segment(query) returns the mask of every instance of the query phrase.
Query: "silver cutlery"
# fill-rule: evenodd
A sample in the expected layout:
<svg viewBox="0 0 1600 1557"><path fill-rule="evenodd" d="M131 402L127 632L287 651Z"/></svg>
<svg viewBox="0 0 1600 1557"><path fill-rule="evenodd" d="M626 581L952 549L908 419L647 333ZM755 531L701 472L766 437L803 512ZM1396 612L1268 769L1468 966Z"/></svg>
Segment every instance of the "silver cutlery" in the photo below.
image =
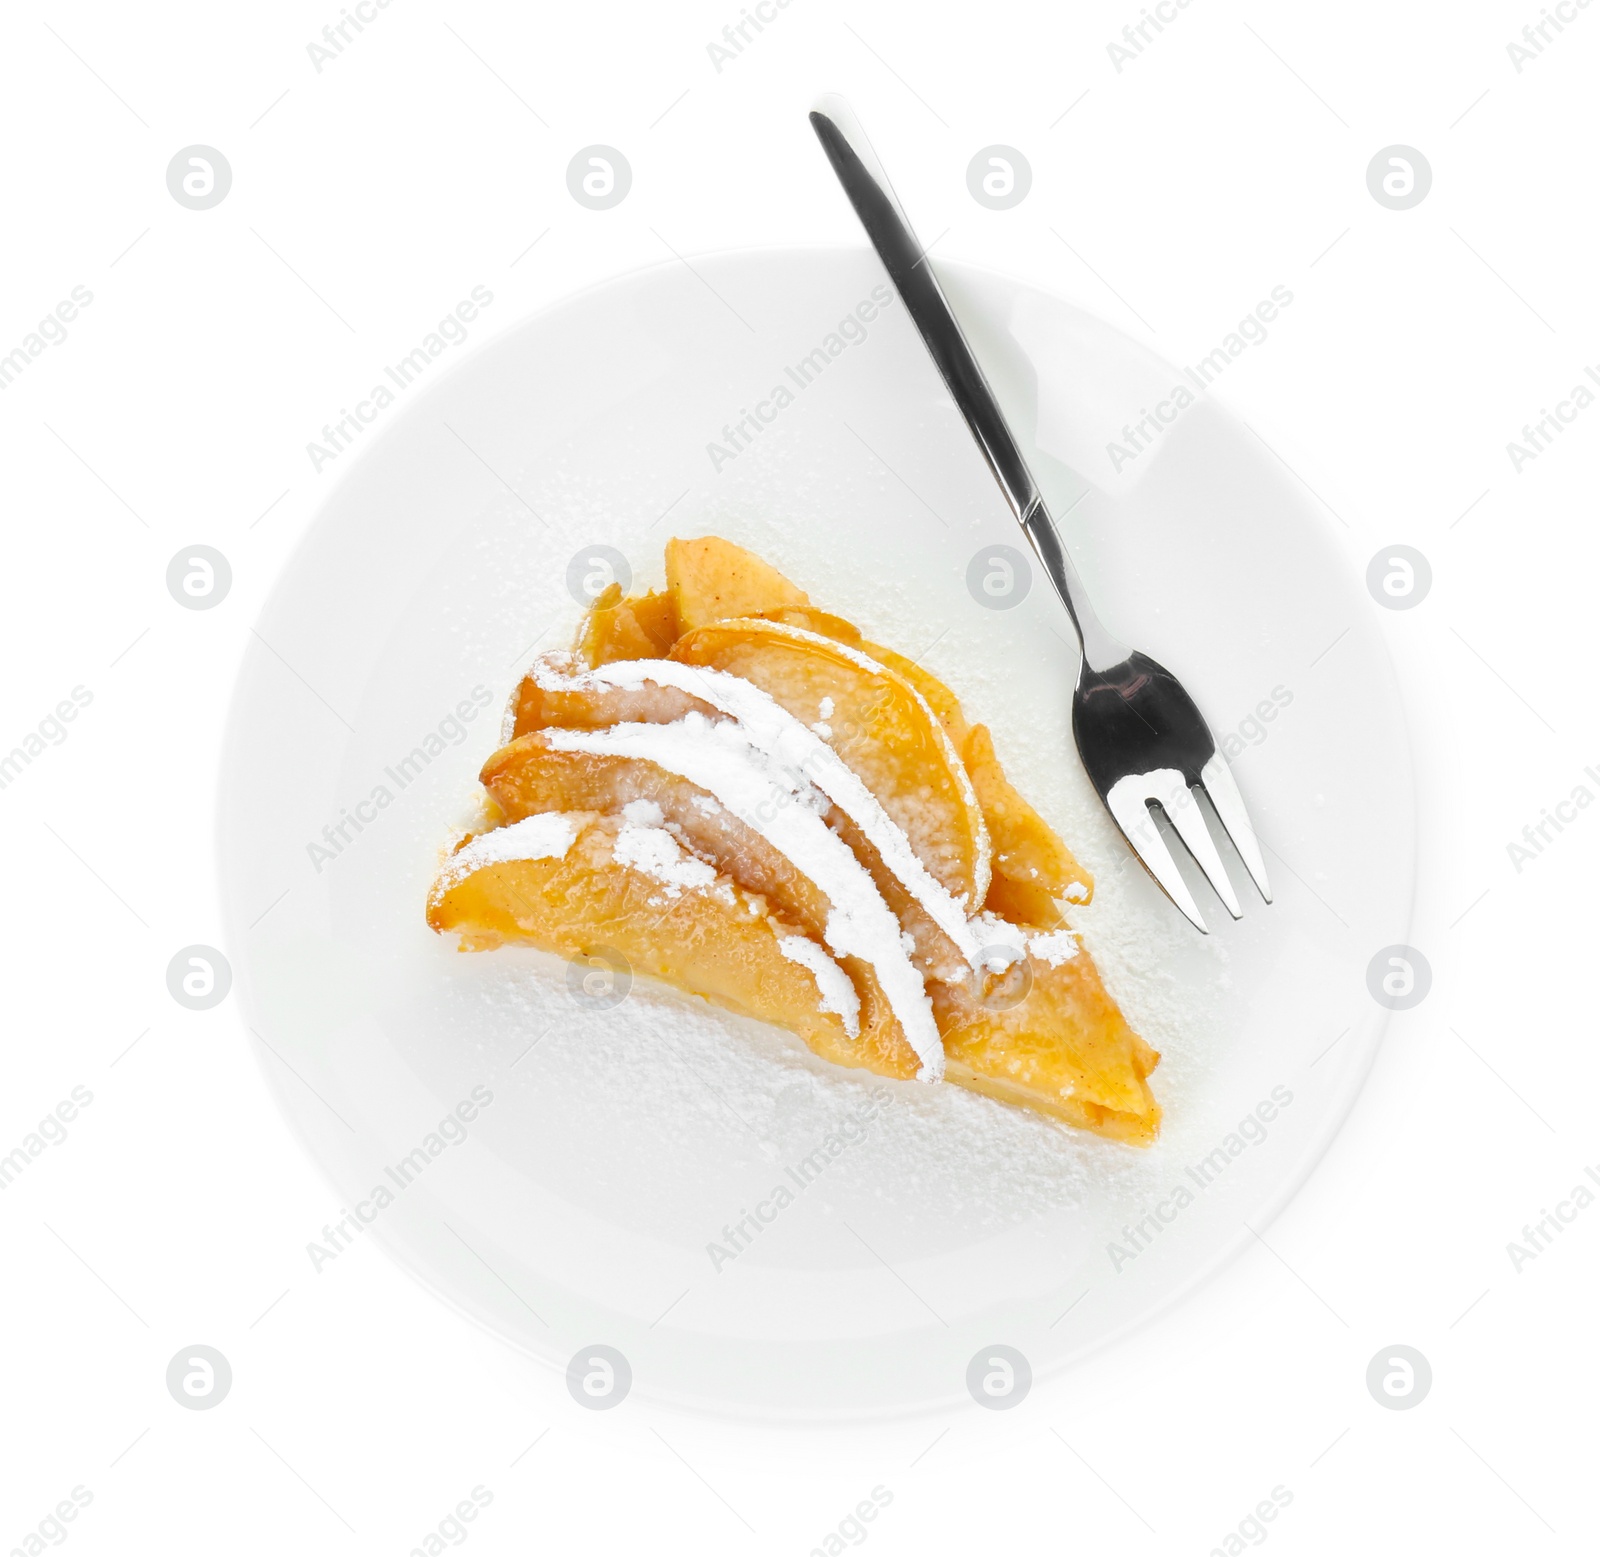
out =
<svg viewBox="0 0 1600 1557"><path fill-rule="evenodd" d="M859 125L842 97L825 97L809 117L832 167L986 461L1074 625L1082 654L1071 710L1077 748L1089 777L1131 849L1171 901L1204 934L1206 925L1154 817L1160 810L1234 920L1243 913L1197 799L1202 792L1266 903L1272 900L1262 854L1236 783L1197 705L1169 670L1110 635L1091 607L1084 585L1062 544L1034 478L899 202Z"/></svg>

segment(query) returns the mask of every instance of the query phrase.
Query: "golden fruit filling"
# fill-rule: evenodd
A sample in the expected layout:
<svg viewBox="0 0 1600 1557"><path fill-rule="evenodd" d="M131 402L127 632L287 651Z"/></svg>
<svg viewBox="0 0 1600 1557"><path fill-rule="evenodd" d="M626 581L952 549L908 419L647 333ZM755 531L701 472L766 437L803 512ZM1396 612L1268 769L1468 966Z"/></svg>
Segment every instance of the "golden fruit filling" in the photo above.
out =
<svg viewBox="0 0 1600 1557"><path fill-rule="evenodd" d="M460 840L428 896L427 922L471 951L519 941L570 957L599 957L793 1032L823 1059L901 1080L946 1081L1133 1145L1153 1141L1161 1116L1146 1080L1159 1057L1128 1025L1063 913L1092 895L1092 880L1051 827L1006 778L988 729L967 722L956 695L926 671L825 610L760 558L720 538L668 542L665 590L625 598L614 583L588 611L572 652L541 655L512 696L510 739L481 769L494 827Z"/></svg>

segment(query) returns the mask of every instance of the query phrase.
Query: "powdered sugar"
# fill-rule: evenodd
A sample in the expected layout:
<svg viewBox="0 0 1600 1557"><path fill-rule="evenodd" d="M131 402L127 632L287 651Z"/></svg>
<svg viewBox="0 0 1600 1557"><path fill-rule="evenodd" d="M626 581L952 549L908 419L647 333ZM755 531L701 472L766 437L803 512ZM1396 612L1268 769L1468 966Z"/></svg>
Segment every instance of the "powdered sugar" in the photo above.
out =
<svg viewBox="0 0 1600 1557"><path fill-rule="evenodd" d="M1028 940L1028 950L1033 957L1053 968L1077 956L1079 949L1078 937L1069 929L1063 928L1049 933L1030 936Z"/></svg>
<svg viewBox="0 0 1600 1557"><path fill-rule="evenodd" d="M971 962L975 970L980 968L993 973L1001 972L1027 954L1027 934L1019 927L999 917L987 909L971 920L971 928L981 951L979 957Z"/></svg>
<svg viewBox="0 0 1600 1557"><path fill-rule="evenodd" d="M659 807L648 801L635 801L624 809L625 825L619 830L613 846L613 860L641 873L662 884L669 899L677 899L686 887L707 892L717 885L718 872L713 866L687 853L670 833L660 826L643 825L626 814L639 808L652 812L658 821L662 814ZM732 891L724 884L722 894L732 901Z"/></svg>
<svg viewBox="0 0 1600 1557"><path fill-rule="evenodd" d="M508 826L477 835L446 861L433 885L429 901L436 902L451 887L472 873L489 865L514 861L565 857L577 835L577 822L566 813L549 812L530 816Z"/></svg>
<svg viewBox="0 0 1600 1557"><path fill-rule="evenodd" d="M779 949L784 957L805 967L814 975L820 995L819 1010L839 1014L850 1037L859 1037L859 996L843 970L814 942L804 936L787 936L779 940Z"/></svg>

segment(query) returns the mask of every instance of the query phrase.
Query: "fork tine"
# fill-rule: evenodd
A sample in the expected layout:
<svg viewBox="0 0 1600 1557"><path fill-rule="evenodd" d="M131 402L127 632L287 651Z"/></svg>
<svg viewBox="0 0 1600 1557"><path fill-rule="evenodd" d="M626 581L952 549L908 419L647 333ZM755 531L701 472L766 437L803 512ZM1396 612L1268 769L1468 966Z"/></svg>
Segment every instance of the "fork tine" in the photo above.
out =
<svg viewBox="0 0 1600 1557"><path fill-rule="evenodd" d="M1236 783L1221 753L1214 753L1201 770L1201 787L1209 798L1221 824L1266 903L1273 901L1261 850Z"/></svg>
<svg viewBox="0 0 1600 1557"><path fill-rule="evenodd" d="M1105 796L1105 803L1130 847L1172 902L1202 934L1209 932L1173 857L1159 831L1149 808L1149 801L1162 798L1162 790L1151 782L1159 775L1128 775L1118 781ZM1182 776L1171 770L1171 775L1182 788Z"/></svg>
<svg viewBox="0 0 1600 1557"><path fill-rule="evenodd" d="M1173 774L1178 781L1162 798L1162 805L1169 821L1233 919L1243 919L1242 911L1231 881L1227 874L1204 818L1196 793L1185 784L1179 775Z"/></svg>

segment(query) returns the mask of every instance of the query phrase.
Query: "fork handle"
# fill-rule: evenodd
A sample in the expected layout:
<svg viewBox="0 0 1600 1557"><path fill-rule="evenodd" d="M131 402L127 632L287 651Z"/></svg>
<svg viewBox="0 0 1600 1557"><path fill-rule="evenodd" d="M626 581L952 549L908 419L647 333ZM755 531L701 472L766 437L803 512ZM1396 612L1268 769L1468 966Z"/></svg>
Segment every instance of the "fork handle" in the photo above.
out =
<svg viewBox="0 0 1600 1557"><path fill-rule="evenodd" d="M1041 496L1030 509L1020 517L1021 525L1076 629L1085 665L1092 671L1104 671L1125 661L1132 651L1107 631L1094 612L1079 574L1065 549Z"/></svg>
<svg viewBox="0 0 1600 1557"><path fill-rule="evenodd" d="M1102 669L1126 659L1129 650L1106 631L1091 607L1083 583L1061 543L1041 493L993 393L868 140L842 97L830 96L810 114L810 122L869 239L1016 518L1073 622L1085 659L1091 669Z"/></svg>

